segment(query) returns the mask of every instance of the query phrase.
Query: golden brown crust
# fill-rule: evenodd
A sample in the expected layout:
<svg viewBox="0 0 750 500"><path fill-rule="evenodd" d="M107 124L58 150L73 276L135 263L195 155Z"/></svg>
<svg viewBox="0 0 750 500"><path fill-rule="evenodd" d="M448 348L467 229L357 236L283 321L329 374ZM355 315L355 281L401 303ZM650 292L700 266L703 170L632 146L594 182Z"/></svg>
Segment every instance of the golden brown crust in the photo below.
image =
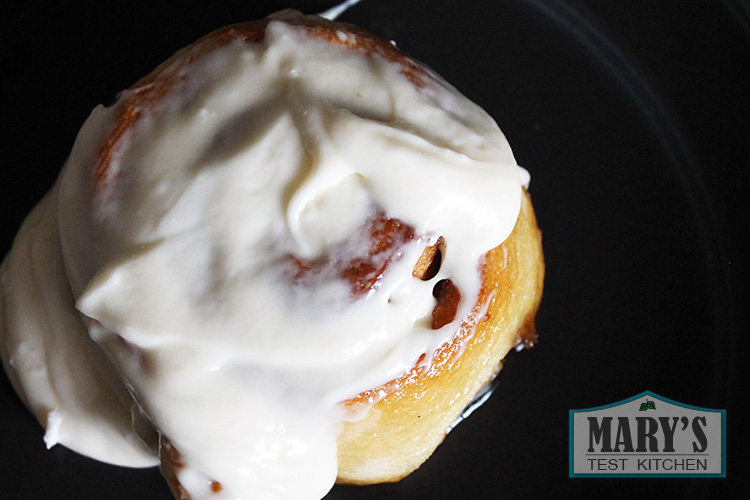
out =
<svg viewBox="0 0 750 500"><path fill-rule="evenodd" d="M522 207L515 229L504 243L487 254L483 272L483 286L471 319L462 325L452 343L443 346L435 354L432 363L419 363L408 373L383 386L365 392L345 403L355 414L360 407L368 407L373 399L378 400L381 390L389 394L373 405L363 420L346 424L338 441L339 483L364 484L399 480L420 466L444 438L451 425L478 392L490 382L501 368L501 362L509 350L522 342L532 342L535 336L534 318L541 299L544 273L541 239L529 195L524 191Z"/></svg>

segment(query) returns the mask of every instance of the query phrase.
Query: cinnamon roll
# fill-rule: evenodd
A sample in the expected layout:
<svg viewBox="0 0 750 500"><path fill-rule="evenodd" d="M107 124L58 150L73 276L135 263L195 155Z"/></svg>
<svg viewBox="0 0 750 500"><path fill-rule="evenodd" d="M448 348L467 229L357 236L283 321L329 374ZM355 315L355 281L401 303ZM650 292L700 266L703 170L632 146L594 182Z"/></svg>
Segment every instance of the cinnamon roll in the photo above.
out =
<svg viewBox="0 0 750 500"><path fill-rule="evenodd" d="M287 11L267 19L221 28L185 48L120 95L112 106L96 108L83 126L56 185L25 222L2 268L2 359L15 388L46 429L47 445L60 443L89 456L123 466L160 465L177 498L319 499L337 482L362 484L398 480L417 468L433 452L469 402L491 382L510 348L535 341L534 318L541 297L544 268L540 234L527 190L528 174L518 166L503 133L486 113L431 71L381 38L353 26Z"/></svg>

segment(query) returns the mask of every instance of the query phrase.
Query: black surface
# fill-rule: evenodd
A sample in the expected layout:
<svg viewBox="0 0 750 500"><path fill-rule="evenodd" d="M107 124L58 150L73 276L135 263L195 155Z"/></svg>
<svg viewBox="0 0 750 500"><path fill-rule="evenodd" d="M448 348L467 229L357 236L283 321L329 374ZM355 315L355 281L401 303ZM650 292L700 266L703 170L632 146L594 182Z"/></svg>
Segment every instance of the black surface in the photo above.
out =
<svg viewBox="0 0 750 500"><path fill-rule="evenodd" d="M747 249L741 241L749 225L747 197L750 162L750 19L748 5L737 1L602 2L596 1L429 1L365 0L342 17L396 41L402 49L425 62L490 112L508 136L519 162L532 172L531 190L544 240L547 269L545 295L538 318L539 344L532 350L511 354L491 399L459 426L421 469L399 483L369 487L336 487L327 499L558 498L750 498L749 404L742 400L748 381ZM2 230L0 253L5 254L24 216L51 185L83 121L96 103L105 103L183 45L224 24L256 18L288 6L314 13L336 2L270 1L244 2L112 6L93 2L29 2L4 7L0 45L2 131L0 179ZM603 405L648 390L690 405L727 410L728 469L726 479L568 479L568 410ZM41 430L0 375L0 499L170 499L157 470L134 471L98 464L59 447L45 451Z"/></svg>

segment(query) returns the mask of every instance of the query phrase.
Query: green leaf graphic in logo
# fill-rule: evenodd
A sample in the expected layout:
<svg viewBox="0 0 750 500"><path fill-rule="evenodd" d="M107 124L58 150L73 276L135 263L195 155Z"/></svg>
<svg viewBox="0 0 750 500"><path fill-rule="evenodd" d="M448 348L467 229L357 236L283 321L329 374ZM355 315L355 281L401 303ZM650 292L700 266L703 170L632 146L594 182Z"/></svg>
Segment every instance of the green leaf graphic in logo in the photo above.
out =
<svg viewBox="0 0 750 500"><path fill-rule="evenodd" d="M643 403L641 403L639 411L646 411L650 409L654 409L655 411L655 403L652 401L647 401Z"/></svg>

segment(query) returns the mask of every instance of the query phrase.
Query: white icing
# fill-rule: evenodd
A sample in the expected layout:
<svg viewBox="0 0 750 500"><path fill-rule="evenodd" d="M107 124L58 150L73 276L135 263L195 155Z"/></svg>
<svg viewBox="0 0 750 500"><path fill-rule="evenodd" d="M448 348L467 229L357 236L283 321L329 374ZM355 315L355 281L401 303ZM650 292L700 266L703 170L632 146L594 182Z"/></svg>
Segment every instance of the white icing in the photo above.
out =
<svg viewBox="0 0 750 500"><path fill-rule="evenodd" d="M98 107L85 123L59 181L25 223L2 269L4 324L1 356L17 390L47 429L48 446L58 442L97 459L140 467L155 463L143 441L154 445L140 411L179 450L188 466L178 477L194 499L318 499L330 489L336 477L336 437L344 415L338 403L397 377L451 337L478 298L480 257L510 235L520 209L520 172L502 132L486 113L438 79L419 90L390 62L304 38L297 28L272 20L262 44L231 43L192 63L180 84L124 135L113 155L108 189L92 197L89 170L131 89L111 108ZM348 282L330 273L295 282L290 254L306 259L347 259L367 251L366 242L351 238L373 213L374 206L415 228L417 237L405 245L372 291L356 299ZM449 277L463 294L455 322L434 331L429 326L435 281ZM441 235L447 246L438 276L425 282L410 275L419 255ZM135 408L113 366L121 373L139 405ZM210 491L211 479L220 482L224 490L218 496ZM165 75L185 71L180 64L165 69Z"/></svg>
<svg viewBox="0 0 750 500"><path fill-rule="evenodd" d="M158 461L134 432L130 398L117 373L99 347L89 337L79 314L73 307L74 302L63 266L57 229L57 186L38 204L25 221L14 242L13 248L0 268L0 289L2 293L0 324L0 352L7 373L18 393L46 429L45 444L49 447L59 443L82 453L114 464L142 467L155 465Z"/></svg>

